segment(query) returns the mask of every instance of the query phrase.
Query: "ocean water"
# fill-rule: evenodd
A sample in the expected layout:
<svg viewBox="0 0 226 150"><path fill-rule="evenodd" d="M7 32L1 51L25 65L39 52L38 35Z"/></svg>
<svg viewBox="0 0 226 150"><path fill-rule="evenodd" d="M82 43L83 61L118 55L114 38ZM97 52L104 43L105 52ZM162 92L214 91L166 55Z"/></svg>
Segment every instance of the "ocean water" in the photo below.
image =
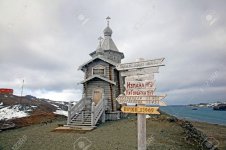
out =
<svg viewBox="0 0 226 150"><path fill-rule="evenodd" d="M193 110L192 111L193 107L187 106L166 106L164 107L160 107L160 110L169 114L177 117L181 119L184 119L194 121L206 122L214 124L219 124L226 125L226 111L215 111L211 108L197 108L197 110Z"/></svg>

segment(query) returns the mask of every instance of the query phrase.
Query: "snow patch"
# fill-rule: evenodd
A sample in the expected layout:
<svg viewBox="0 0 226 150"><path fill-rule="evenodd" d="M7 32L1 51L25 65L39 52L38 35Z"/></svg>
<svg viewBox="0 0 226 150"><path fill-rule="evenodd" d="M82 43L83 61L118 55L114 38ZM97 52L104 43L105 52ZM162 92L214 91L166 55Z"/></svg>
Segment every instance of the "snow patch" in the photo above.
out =
<svg viewBox="0 0 226 150"><path fill-rule="evenodd" d="M150 119L150 115L146 115L147 120L149 117Z"/></svg>
<svg viewBox="0 0 226 150"><path fill-rule="evenodd" d="M59 108L59 106L55 104L50 103L52 104L51 105L55 106L53 107Z"/></svg>
<svg viewBox="0 0 226 150"><path fill-rule="evenodd" d="M61 115L68 116L68 111L61 110L57 110L53 113Z"/></svg>
<svg viewBox="0 0 226 150"><path fill-rule="evenodd" d="M27 113L19 109L21 106L22 105L15 105L6 107L0 109L0 120L4 119L9 120L7 119L18 118L29 116Z"/></svg>

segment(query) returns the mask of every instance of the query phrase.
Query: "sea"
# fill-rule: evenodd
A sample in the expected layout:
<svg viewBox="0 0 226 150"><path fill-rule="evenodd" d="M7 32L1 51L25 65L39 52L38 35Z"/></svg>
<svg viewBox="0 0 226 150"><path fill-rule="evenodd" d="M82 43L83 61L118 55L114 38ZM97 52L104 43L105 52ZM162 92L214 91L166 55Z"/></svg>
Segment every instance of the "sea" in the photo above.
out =
<svg viewBox="0 0 226 150"><path fill-rule="evenodd" d="M167 113L168 114L175 116L180 119L183 119L193 121L205 122L209 123L214 124L226 125L226 111L218 111L214 110L211 108L197 107L197 110L193 110L194 108L195 107L187 106L180 106L176 105L174 106L168 106L160 107L160 110Z"/></svg>

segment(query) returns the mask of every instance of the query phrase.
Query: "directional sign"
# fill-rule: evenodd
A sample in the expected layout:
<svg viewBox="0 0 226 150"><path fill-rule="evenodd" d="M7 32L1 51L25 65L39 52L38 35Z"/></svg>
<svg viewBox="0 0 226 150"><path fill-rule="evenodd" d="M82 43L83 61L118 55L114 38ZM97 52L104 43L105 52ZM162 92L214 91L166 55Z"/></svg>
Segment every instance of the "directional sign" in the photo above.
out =
<svg viewBox="0 0 226 150"><path fill-rule="evenodd" d="M158 73L159 67L152 67L150 68L136 69L131 70L127 71L125 71L121 72L121 76L127 76L142 75L147 74Z"/></svg>
<svg viewBox="0 0 226 150"><path fill-rule="evenodd" d="M149 80L153 80L154 78L154 74L144 74L146 75L142 75L130 76L125 77L125 80L128 81L136 81Z"/></svg>
<svg viewBox="0 0 226 150"><path fill-rule="evenodd" d="M153 105L166 106L166 103L162 101L156 100L117 100L120 104L127 103L139 104L143 104L148 105L146 104Z"/></svg>
<svg viewBox="0 0 226 150"><path fill-rule="evenodd" d="M129 63L119 64L116 66L117 71L118 70L123 70L136 69L141 68L139 69L144 68L159 66L164 66L163 62L164 58L160 58L160 59L149 60L143 61Z"/></svg>
<svg viewBox="0 0 226 150"><path fill-rule="evenodd" d="M151 107L137 106L123 106L121 109L122 112L127 113L131 113L146 114L160 114L158 111L159 107Z"/></svg>
<svg viewBox="0 0 226 150"><path fill-rule="evenodd" d="M127 89L148 89L153 88L155 81L153 80L146 80L144 81L125 81L125 83L124 87Z"/></svg>
<svg viewBox="0 0 226 150"><path fill-rule="evenodd" d="M134 100L134 102L139 101L161 101L164 97L165 99L166 95L158 96L154 95L150 96L131 96L119 95L116 99L120 104L120 102L123 103L127 102L129 103L133 103Z"/></svg>
<svg viewBox="0 0 226 150"><path fill-rule="evenodd" d="M152 96L154 91L155 91L155 87L154 87L150 89L126 89L124 93L126 96Z"/></svg>

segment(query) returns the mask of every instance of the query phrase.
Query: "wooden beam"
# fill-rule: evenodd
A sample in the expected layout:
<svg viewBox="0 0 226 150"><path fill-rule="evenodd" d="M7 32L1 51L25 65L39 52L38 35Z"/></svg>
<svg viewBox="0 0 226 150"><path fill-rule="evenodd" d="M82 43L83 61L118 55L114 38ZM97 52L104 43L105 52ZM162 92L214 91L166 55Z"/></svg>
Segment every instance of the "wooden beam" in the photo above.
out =
<svg viewBox="0 0 226 150"><path fill-rule="evenodd" d="M113 97L113 93L112 84L109 84L110 88L111 104L112 106L112 111L114 111L114 106ZM112 80L112 68L110 64L109 65L109 80L113 81Z"/></svg>

